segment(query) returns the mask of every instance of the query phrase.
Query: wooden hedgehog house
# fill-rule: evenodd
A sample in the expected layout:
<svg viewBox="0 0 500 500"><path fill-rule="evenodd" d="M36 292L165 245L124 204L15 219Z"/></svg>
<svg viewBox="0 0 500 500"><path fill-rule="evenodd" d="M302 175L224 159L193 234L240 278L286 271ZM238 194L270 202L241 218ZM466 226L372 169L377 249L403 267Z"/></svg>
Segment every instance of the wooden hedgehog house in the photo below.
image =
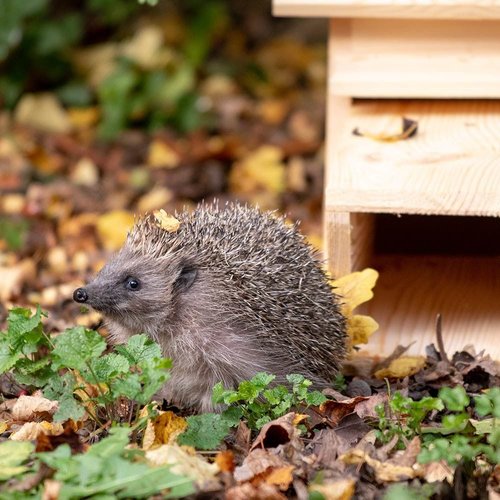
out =
<svg viewBox="0 0 500 500"><path fill-rule="evenodd" d="M331 272L338 276L370 266L381 272L374 299L365 311L379 321L380 329L367 344L370 352L389 353L399 344L407 345L413 342L410 352L423 353L426 345L435 342L435 322L437 313L442 313L444 345L449 355L469 344L500 360L500 158L500 1L398 0L274 0L274 14L282 16L326 17L330 19L328 50L328 102L325 198L325 243ZM395 119L401 122L403 117L414 121L418 127L409 138L392 142L376 140L368 135L389 133ZM363 136L352 134L355 129L368 132Z"/></svg>

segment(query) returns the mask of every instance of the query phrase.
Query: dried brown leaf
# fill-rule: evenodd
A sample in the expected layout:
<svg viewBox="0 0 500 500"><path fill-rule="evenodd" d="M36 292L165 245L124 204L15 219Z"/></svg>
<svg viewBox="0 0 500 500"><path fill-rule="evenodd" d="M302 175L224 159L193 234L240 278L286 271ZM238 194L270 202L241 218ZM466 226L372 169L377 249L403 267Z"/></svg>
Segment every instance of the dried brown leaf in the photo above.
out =
<svg viewBox="0 0 500 500"><path fill-rule="evenodd" d="M322 484L314 484L309 487L309 492L316 492L322 495L325 500L349 500L353 497L356 485L356 480L352 478L348 478L344 479L340 479L332 482L329 481Z"/></svg>
<svg viewBox="0 0 500 500"><path fill-rule="evenodd" d="M328 422L331 426L336 426L345 416L355 412L355 408L357 404L368 399L367 397L360 396L340 401L327 400L319 406L318 411L320 414L327 418Z"/></svg>
<svg viewBox="0 0 500 500"><path fill-rule="evenodd" d="M52 416L58 409L58 401L52 401L39 395L28 396L26 395L21 395L17 400L12 409L12 416L14 420L21 421L29 421L34 420L42 416Z"/></svg>
<svg viewBox="0 0 500 500"><path fill-rule="evenodd" d="M280 445L291 442L295 445L299 445L299 432L296 426L308 416L306 415L298 415L292 412L264 425L258 435L251 448L251 450L258 448L274 448Z"/></svg>

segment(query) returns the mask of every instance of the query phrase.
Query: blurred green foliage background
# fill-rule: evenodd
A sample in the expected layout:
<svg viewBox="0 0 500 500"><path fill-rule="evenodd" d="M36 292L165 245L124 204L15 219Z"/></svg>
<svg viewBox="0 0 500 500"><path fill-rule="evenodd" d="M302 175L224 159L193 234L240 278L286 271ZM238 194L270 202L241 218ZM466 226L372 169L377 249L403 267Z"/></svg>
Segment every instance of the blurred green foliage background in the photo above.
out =
<svg viewBox="0 0 500 500"><path fill-rule="evenodd" d="M212 58L214 50L228 32L228 3L222 0L184 0L180 2L164 1L153 8L149 4L157 4L156 0L84 0L69 2L57 0L0 0L0 106L12 109L25 92L53 91L64 105L75 107L97 104L101 110L100 135L104 138L113 138L126 127L137 124L152 129L168 125L180 131L189 131L210 119L197 103L196 83L200 74L209 72L235 73L235 67L245 75L243 80L264 77L251 62L241 69L242 61ZM156 60L147 60L147 51L152 51L155 33L143 34L148 40L136 40L138 44L145 43L144 47L136 47L135 54L142 49L145 55L134 58L134 47L119 45L127 36L131 36L136 19L149 17L160 19L157 26L160 37L157 42L165 47L161 55L155 54ZM93 74L96 64L108 64L104 77ZM85 52L86 47L98 47L100 43L101 53L97 50ZM160 23L167 18L171 21L166 25Z"/></svg>

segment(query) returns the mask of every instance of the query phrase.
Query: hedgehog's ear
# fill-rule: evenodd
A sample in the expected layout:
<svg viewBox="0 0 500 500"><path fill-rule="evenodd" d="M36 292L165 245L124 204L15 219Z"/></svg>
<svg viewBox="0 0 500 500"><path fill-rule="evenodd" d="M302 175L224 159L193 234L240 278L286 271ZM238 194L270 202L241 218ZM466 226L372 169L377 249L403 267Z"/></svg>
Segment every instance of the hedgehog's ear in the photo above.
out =
<svg viewBox="0 0 500 500"><path fill-rule="evenodd" d="M195 266L187 264L183 264L181 268L178 276L174 284L174 289L179 292L184 292L188 290L193 284L197 276L198 272L197 268Z"/></svg>

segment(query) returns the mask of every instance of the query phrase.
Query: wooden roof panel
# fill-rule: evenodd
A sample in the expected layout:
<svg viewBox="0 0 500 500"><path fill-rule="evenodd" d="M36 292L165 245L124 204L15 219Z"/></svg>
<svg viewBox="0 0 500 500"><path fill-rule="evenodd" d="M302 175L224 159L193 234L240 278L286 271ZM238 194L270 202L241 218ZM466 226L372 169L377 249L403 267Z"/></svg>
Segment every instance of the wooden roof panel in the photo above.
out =
<svg viewBox="0 0 500 500"><path fill-rule="evenodd" d="M500 19L500 1L496 0L458 1L450 0L365 0L361 1L343 0L273 0L273 13L278 16L315 17L361 17L433 19Z"/></svg>

